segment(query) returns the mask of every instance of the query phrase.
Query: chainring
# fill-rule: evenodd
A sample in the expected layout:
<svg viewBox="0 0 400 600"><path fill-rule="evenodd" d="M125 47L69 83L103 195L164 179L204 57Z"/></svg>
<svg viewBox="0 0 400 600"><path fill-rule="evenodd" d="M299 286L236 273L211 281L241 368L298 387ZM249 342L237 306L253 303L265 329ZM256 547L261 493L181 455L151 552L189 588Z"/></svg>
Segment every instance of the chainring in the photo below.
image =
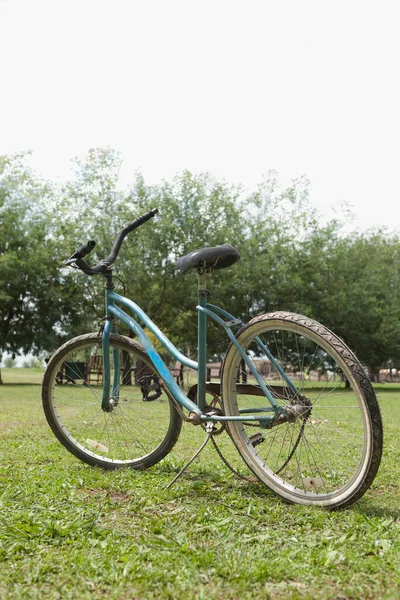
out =
<svg viewBox="0 0 400 600"><path fill-rule="evenodd" d="M206 393L211 395L213 398L211 403L206 405L204 410L204 414L219 416L224 416L225 414L222 408L220 397L206 389ZM226 427L226 422L213 422L213 429L211 433L212 436L217 436L221 434L225 431ZM202 428L205 429L206 423L202 424Z"/></svg>

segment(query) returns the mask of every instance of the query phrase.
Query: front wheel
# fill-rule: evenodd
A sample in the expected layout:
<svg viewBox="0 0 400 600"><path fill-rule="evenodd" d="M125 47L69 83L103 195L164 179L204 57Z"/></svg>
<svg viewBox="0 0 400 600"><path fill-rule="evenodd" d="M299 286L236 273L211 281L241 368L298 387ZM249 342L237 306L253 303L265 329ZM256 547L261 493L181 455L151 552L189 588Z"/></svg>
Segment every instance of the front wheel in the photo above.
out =
<svg viewBox="0 0 400 600"><path fill-rule="evenodd" d="M109 469L127 466L137 469L144 469L158 462L170 452L179 437L182 421L162 387L154 366L139 344L121 335L110 335L111 388L108 393L113 397L113 409L109 412L102 411L103 377L103 367L101 337L97 332L73 338L55 352L48 364L42 387L42 399L45 415L52 430L61 443L73 454L87 463ZM114 377L116 364L119 369L118 377ZM115 380L119 382L114 391Z"/></svg>
<svg viewBox="0 0 400 600"><path fill-rule="evenodd" d="M230 422L228 428L233 441L246 463L258 478L274 492L290 503L311 504L334 508L346 506L360 498L372 483L380 464L383 437L380 411L373 388L362 367L354 355L341 340L325 327L310 319L292 313L278 312L256 317L238 333L238 341L246 350L247 356L271 392L279 406L286 407L301 404L308 408L293 422L287 422L265 430L256 421ZM222 376L223 403L226 416L250 414L265 416L272 414L270 406L235 346L231 343L224 361ZM282 371L287 375L297 391L293 390Z"/></svg>

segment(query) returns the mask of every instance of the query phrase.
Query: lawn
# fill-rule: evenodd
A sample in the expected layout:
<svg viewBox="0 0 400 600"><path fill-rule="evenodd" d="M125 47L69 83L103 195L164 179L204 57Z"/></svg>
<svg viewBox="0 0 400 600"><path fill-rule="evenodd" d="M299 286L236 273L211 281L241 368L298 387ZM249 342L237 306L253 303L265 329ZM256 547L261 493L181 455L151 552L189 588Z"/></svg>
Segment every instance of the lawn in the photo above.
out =
<svg viewBox="0 0 400 600"><path fill-rule="evenodd" d="M165 487L203 439L202 431L185 425L179 443L165 461L144 472L127 471L105 472L85 465L68 453L53 436L43 416L40 399L41 370L2 369L4 385L0 387L0 598L74 599L97 598L179 598L236 599L255 598L292 599L399 598L400 587L400 386L393 384L378 386L377 391L383 415L385 436L384 454L379 474L364 498L347 510L333 512L312 508L286 505L260 484L236 479L227 469L210 446L169 491ZM234 463L245 474L249 474L226 439L222 445Z"/></svg>

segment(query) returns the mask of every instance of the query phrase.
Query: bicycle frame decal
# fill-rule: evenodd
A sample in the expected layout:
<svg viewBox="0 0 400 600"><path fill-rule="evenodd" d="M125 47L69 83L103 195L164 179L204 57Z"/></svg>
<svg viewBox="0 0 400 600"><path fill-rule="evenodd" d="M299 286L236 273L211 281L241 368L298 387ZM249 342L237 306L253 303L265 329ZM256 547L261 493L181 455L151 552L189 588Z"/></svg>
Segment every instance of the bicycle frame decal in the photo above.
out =
<svg viewBox="0 0 400 600"><path fill-rule="evenodd" d="M128 308L143 321L159 340L169 351L171 354L188 366L197 370L197 364L180 353L166 337L160 331L144 312L132 301L112 291L106 290L107 311L119 319L129 327L135 334L140 342L143 346L164 382L176 400L188 410L195 413L200 416L201 414L199 407L186 396L175 381L165 364L145 333L142 327L131 317L120 308L114 304L114 300ZM111 327L105 327L103 333L103 353L107 354L109 350L109 338L111 331ZM107 393L108 388L104 385L103 396L103 406L108 406L109 399Z"/></svg>
<svg viewBox="0 0 400 600"><path fill-rule="evenodd" d="M188 367L197 371L198 367L197 362L188 358L180 352L151 320L143 310L133 301L112 291L106 290L106 310L108 311L109 307L114 305L114 302L121 304L133 312L156 337L161 342L168 352L174 356L174 358Z"/></svg>

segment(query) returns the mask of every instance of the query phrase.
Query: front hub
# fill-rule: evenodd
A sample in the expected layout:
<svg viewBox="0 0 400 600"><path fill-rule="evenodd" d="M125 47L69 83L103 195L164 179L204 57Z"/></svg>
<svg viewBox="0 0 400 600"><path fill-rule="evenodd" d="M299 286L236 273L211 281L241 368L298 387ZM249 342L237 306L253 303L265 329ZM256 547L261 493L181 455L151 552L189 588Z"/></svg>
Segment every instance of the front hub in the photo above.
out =
<svg viewBox="0 0 400 600"><path fill-rule="evenodd" d="M281 413L278 417L278 423L287 422L294 422L300 417L304 422L309 418L312 408L312 403L310 399L306 397L301 395L297 395L291 402L289 406L285 407Z"/></svg>

